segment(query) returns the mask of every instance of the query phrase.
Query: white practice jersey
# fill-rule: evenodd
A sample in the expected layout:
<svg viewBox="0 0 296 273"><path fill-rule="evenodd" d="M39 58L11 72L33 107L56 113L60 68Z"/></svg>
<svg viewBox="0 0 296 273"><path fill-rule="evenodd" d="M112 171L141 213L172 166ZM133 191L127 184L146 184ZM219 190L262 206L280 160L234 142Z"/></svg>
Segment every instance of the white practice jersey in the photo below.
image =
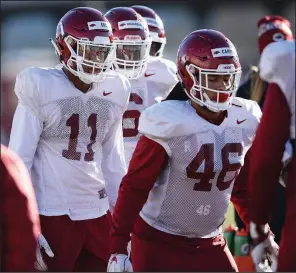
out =
<svg viewBox="0 0 296 273"><path fill-rule="evenodd" d="M152 139L163 146L169 157L169 162L150 192L148 199L140 213L141 217L150 225L159 230L172 234L190 237L212 237L217 235L225 218L225 214L229 205L234 180L244 163L244 158L253 141L261 115L261 110L256 102L239 98L234 98L233 105L229 110L227 118L218 126L208 122L199 116L188 101L165 101L146 109L141 115L139 127L139 131L147 137Z"/></svg>
<svg viewBox="0 0 296 273"><path fill-rule="evenodd" d="M93 84L88 92L84 93L74 87L59 65L55 68L29 68L20 73L16 79L15 92L18 98L18 105L14 117L9 147L16 151L23 160L30 171L37 199L40 214L49 216L62 215L68 215L73 220L80 220L96 218L105 214L108 209L114 207L117 197L119 185L126 172L122 132L122 116L127 106L130 93L130 85L128 80L123 76L113 72L103 81Z"/></svg>
<svg viewBox="0 0 296 273"><path fill-rule="evenodd" d="M148 107L166 98L178 81L176 74L176 65L171 61L161 58L156 58L150 57L146 71L139 79L134 80L130 80L132 89L127 111L124 113L123 124L123 132L126 162L128 166L140 135L138 129L139 118L142 111Z"/></svg>
<svg viewBox="0 0 296 273"><path fill-rule="evenodd" d="M262 53L259 66L260 68L260 77L267 82L272 83L276 83L284 94L287 100L290 110L291 115L290 136L291 139L295 139L295 41L282 41L272 43L267 46Z"/></svg>

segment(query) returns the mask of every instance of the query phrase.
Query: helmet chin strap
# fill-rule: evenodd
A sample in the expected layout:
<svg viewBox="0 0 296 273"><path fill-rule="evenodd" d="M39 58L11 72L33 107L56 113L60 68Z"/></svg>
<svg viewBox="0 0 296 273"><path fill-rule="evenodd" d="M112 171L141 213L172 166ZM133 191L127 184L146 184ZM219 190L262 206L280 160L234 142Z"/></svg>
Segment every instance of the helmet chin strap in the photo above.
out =
<svg viewBox="0 0 296 273"><path fill-rule="evenodd" d="M210 111L213 112L218 112L223 111L218 109L217 109L210 106L209 105L211 101L207 94L205 93L207 92L204 92L200 91L202 97L203 95L204 97L205 102L202 102L196 99L194 99L192 100L201 106L201 107L206 108ZM191 91L191 93L190 91L192 97L194 98L194 95L192 93L193 91L196 96L196 90ZM208 102L208 104L204 103L207 102Z"/></svg>
<svg viewBox="0 0 296 273"><path fill-rule="evenodd" d="M78 76L79 79L86 84L90 84L93 82L90 80L88 80L82 77Z"/></svg>
<svg viewBox="0 0 296 273"><path fill-rule="evenodd" d="M203 105L207 107L207 108L213 112L218 112L223 111L227 109L228 109L229 102L228 104L228 102L222 103L218 103L218 102L215 104L222 106L226 106L221 108L224 108L222 109L218 109L214 107L211 107L211 105L213 102L206 93L207 92L203 92L202 96L203 95L205 99L205 103L206 102L208 103Z"/></svg>
<svg viewBox="0 0 296 273"><path fill-rule="evenodd" d="M63 63L63 65L70 73L79 78L79 81L80 79L83 83L88 84L92 84L92 81L88 79L86 79L82 76L79 75L79 73L74 73L69 69L67 65Z"/></svg>
<svg viewBox="0 0 296 273"><path fill-rule="evenodd" d="M117 64L115 67L115 69L116 71L124 75L129 79L131 80L136 79L137 79L143 75L144 71L145 70L140 67L135 69L129 69L119 68Z"/></svg>

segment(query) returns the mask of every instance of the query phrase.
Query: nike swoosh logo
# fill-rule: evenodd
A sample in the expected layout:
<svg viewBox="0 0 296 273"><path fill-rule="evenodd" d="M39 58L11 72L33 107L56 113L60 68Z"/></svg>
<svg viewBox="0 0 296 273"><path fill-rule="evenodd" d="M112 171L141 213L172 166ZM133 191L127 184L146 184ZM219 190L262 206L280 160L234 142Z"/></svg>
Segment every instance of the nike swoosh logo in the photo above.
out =
<svg viewBox="0 0 296 273"><path fill-rule="evenodd" d="M103 91L103 96L107 96L111 94L113 92L109 92Z"/></svg>
<svg viewBox="0 0 296 273"><path fill-rule="evenodd" d="M238 120L237 119L237 124L240 124L244 122L245 121L247 120L245 119L240 121Z"/></svg>
<svg viewBox="0 0 296 273"><path fill-rule="evenodd" d="M149 74L145 73L144 76L147 77L151 77L149 76L155 75L155 73Z"/></svg>

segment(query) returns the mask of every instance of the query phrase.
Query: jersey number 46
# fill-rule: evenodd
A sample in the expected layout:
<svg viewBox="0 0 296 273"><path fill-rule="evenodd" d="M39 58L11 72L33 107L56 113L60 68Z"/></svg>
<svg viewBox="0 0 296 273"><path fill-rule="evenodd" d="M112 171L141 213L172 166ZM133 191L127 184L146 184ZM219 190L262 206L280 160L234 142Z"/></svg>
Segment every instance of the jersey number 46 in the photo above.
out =
<svg viewBox="0 0 296 273"><path fill-rule="evenodd" d="M200 180L199 183L195 183L194 190L199 191L211 191L212 187L212 183L209 181L214 178L216 174L214 171L214 143L206 143L201 146L199 151L195 157L186 169L187 177ZM221 191L226 190L230 186L232 182L236 177L241 167L241 163L230 163L229 158L229 153L237 153L240 157L243 152L243 147L241 143L228 143L224 145L221 151L222 165L222 169L219 174L217 180L217 188ZM228 181L224 181L225 175L230 171L235 172L234 178ZM204 162L204 172L196 172L203 162Z"/></svg>

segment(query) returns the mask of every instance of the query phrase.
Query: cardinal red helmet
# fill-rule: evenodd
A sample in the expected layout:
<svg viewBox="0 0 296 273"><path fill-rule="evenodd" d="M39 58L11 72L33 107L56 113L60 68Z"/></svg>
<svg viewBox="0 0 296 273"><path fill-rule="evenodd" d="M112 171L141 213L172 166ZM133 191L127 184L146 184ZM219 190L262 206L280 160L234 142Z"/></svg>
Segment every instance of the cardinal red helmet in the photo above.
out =
<svg viewBox="0 0 296 273"><path fill-rule="evenodd" d="M112 30L110 24L101 12L95 9L87 7L78 7L67 12L59 21L56 32L56 41L50 40L54 46L62 64L72 73L86 83L97 82L102 80L106 74L105 72L111 68L114 59L115 49L116 48L113 42Z"/></svg>
<svg viewBox="0 0 296 273"><path fill-rule="evenodd" d="M152 43L150 51L150 56L158 57L162 57L164 48L166 43L166 39L164 27L162 20L154 10L148 7L140 5L133 5L135 6L131 6L134 10L142 16L146 21L147 22L150 33L150 35L152 39Z"/></svg>
<svg viewBox="0 0 296 273"><path fill-rule="evenodd" d="M235 47L229 39L220 32L208 29L191 32L180 44L177 55L177 66L179 79L188 97L201 105L206 107L215 112L225 110L231 106L231 102L234 97L239 85L241 73L241 68ZM220 90L209 88L208 75L229 75L230 79L226 90ZM209 98L207 91L215 92L216 94L214 100Z"/></svg>
<svg viewBox="0 0 296 273"><path fill-rule="evenodd" d="M135 79L140 77L145 72L147 65L151 43L148 26L144 19L136 11L131 8L125 7L116 7L108 11L105 15L111 25L114 37L114 42L117 46L115 64L115 69L122 73L130 79Z"/></svg>

